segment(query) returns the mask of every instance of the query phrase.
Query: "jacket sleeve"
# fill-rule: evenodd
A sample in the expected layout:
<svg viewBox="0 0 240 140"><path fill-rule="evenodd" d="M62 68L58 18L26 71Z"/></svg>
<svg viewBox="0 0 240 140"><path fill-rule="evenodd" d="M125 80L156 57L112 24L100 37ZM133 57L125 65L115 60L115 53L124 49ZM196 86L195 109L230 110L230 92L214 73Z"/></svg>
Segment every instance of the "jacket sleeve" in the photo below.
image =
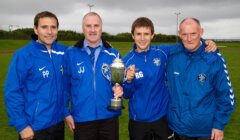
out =
<svg viewBox="0 0 240 140"><path fill-rule="evenodd" d="M24 104L25 100L24 96L24 82L26 78L28 70L27 71L26 62L29 60L24 59L24 57L18 53L15 53L13 57L11 62L10 63L7 76L5 83L4 90L4 97L6 108L7 113L9 118L9 125L10 125L16 128L18 132L21 132L28 124L25 113L24 112Z"/></svg>
<svg viewBox="0 0 240 140"><path fill-rule="evenodd" d="M183 50L183 48L180 43L176 43L178 44L163 44L156 46L163 50L166 54L168 56L179 52Z"/></svg>
<svg viewBox="0 0 240 140"><path fill-rule="evenodd" d="M70 65L71 61L70 63L67 51L64 56L64 71L63 82L64 88L63 86L64 90L64 116L66 117L70 115L70 107L69 109L70 105L69 105L70 103L70 96L71 92L70 94L71 84L70 86L71 82L70 84L71 76L70 69Z"/></svg>
<svg viewBox="0 0 240 140"><path fill-rule="evenodd" d="M217 91L216 90L216 95L217 109L215 113L213 127L214 128L222 130L224 129L224 125L225 125L229 122L230 116L230 114L234 111L235 105L235 97L231 83L230 78L228 73L227 68L225 61L219 52L216 54L220 57L216 60L217 62L217 66L216 66L218 69L213 81L214 86Z"/></svg>
<svg viewBox="0 0 240 140"><path fill-rule="evenodd" d="M123 84L123 92L124 92L123 96L126 100L127 99L131 98L134 93L134 81L133 81L130 83L129 83L125 81Z"/></svg>
<svg viewBox="0 0 240 140"><path fill-rule="evenodd" d="M131 98L134 93L134 80L133 78L132 82L128 83L127 81L124 81L122 85L124 94L123 95L124 98L127 99ZM126 55L123 59L126 66L126 70L128 66L127 63L126 65L128 58Z"/></svg>

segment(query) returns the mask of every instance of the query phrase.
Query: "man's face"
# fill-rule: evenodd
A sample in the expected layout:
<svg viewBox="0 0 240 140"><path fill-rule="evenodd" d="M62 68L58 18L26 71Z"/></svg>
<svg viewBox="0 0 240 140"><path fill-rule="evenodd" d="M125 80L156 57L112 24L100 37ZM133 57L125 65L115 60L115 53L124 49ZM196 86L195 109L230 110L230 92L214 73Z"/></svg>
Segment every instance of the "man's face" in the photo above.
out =
<svg viewBox="0 0 240 140"><path fill-rule="evenodd" d="M189 19L187 20L181 24L180 28L179 35L183 43L185 48L188 50L195 51L199 48L201 44L200 42L200 38L201 38L203 34L203 29L193 20Z"/></svg>
<svg viewBox="0 0 240 140"><path fill-rule="evenodd" d="M55 18L45 17L44 18L40 18L39 20L38 27L34 26L34 30L35 34L39 35L38 36L38 40L37 41L45 45L46 45L47 48L50 49L53 42L56 40L58 32L57 22Z"/></svg>
<svg viewBox="0 0 240 140"><path fill-rule="evenodd" d="M151 41L152 40L154 36L151 32L151 28L149 27L136 27L134 31L134 35L133 33L132 37L134 40L137 46L137 51L140 52L144 51L149 49Z"/></svg>
<svg viewBox="0 0 240 140"><path fill-rule="evenodd" d="M102 31L102 23L98 16L94 15L90 15L86 17L83 21L83 32L85 36L85 38L91 47L95 47L100 43Z"/></svg>

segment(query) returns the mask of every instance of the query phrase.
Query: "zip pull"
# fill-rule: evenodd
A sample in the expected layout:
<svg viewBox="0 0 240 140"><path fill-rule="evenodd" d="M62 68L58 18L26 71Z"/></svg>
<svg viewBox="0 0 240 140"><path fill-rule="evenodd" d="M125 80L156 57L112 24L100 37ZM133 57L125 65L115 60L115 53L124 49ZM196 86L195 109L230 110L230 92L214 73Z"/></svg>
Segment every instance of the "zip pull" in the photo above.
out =
<svg viewBox="0 0 240 140"><path fill-rule="evenodd" d="M51 50L48 50L48 52L51 59Z"/></svg>
<svg viewBox="0 0 240 140"><path fill-rule="evenodd" d="M145 62L147 62L147 59L145 54Z"/></svg>

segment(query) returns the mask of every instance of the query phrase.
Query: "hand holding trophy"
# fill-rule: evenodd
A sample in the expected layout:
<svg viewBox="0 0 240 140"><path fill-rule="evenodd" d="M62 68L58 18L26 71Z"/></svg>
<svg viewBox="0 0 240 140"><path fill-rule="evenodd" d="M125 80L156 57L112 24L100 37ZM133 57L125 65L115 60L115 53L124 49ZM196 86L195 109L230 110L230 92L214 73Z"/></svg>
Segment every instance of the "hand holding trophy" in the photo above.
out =
<svg viewBox="0 0 240 140"><path fill-rule="evenodd" d="M120 86L117 84L121 84L123 82L124 78L124 76L125 66L123 62L119 57L118 55L114 60L110 67L111 71L111 82L116 86ZM119 110L124 108L123 106L122 99L116 96L112 99L111 98L111 103L109 107L108 108L112 110Z"/></svg>

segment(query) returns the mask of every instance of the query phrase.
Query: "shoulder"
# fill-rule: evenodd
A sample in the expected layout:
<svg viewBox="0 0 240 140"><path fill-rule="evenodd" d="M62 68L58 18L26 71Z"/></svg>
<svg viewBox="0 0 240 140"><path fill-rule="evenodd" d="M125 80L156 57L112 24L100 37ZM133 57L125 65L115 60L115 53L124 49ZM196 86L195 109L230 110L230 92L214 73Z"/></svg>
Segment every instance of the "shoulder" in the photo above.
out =
<svg viewBox="0 0 240 140"><path fill-rule="evenodd" d="M66 53L72 53L76 51L82 49L80 48L75 46L71 46L66 48Z"/></svg>
<svg viewBox="0 0 240 140"><path fill-rule="evenodd" d="M131 51L127 54L126 55L125 57L124 55L123 61L125 62L126 66L129 62L130 61L134 59L135 53L133 53L133 50Z"/></svg>
<svg viewBox="0 0 240 140"><path fill-rule="evenodd" d="M224 62L225 62L225 61L221 53L219 52L209 52L211 53L204 52L202 55L204 59L208 64L212 64L217 62L221 62L219 63Z"/></svg>
<svg viewBox="0 0 240 140"><path fill-rule="evenodd" d="M106 55L108 56L112 56L117 57L117 56L121 57L121 54L119 53L117 49L113 48L103 48L101 52Z"/></svg>
<svg viewBox="0 0 240 140"><path fill-rule="evenodd" d="M15 58L16 56L19 57L26 57L30 55L30 54L34 52L33 48L34 46L33 47L31 43L28 44L17 50L14 54Z"/></svg>
<svg viewBox="0 0 240 140"><path fill-rule="evenodd" d="M59 50L66 51L68 47L66 45L57 43L57 46Z"/></svg>
<svg viewBox="0 0 240 140"><path fill-rule="evenodd" d="M118 52L118 50L116 48L112 47L107 47L109 48L103 47L107 50L113 52Z"/></svg>
<svg viewBox="0 0 240 140"><path fill-rule="evenodd" d="M167 58L169 54L170 50L169 48L171 48L167 45L158 45L156 46L151 46L150 49L151 54L155 54L159 55L164 56Z"/></svg>

